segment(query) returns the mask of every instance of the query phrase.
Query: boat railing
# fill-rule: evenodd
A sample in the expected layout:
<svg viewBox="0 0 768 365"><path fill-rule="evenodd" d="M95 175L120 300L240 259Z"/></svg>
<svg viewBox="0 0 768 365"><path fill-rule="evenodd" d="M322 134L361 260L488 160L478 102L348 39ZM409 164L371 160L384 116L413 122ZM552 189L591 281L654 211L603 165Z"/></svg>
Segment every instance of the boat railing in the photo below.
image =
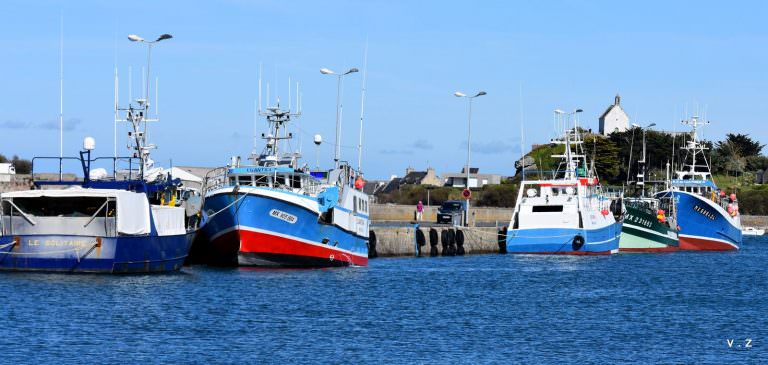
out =
<svg viewBox="0 0 768 365"><path fill-rule="evenodd" d="M228 185L228 180L227 182L229 166L224 166L215 168L207 172L204 178L203 183L202 189L203 196L210 191L223 187Z"/></svg>
<svg viewBox="0 0 768 365"><path fill-rule="evenodd" d="M109 180L137 180L141 179L140 170L140 159L133 157L99 157L91 159L72 157L43 157L32 158L32 180L37 185L81 185L88 179ZM103 169L106 173L102 176L92 176L98 169ZM43 168L49 171L42 172ZM76 162L78 166L73 166Z"/></svg>

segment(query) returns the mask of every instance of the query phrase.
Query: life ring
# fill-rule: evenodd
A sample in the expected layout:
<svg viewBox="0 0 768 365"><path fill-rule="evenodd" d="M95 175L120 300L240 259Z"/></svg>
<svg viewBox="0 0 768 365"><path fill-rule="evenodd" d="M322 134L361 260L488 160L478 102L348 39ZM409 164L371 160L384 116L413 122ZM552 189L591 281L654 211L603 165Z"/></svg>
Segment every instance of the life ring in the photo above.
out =
<svg viewBox="0 0 768 365"><path fill-rule="evenodd" d="M583 246L585 242L584 238L580 235L576 235L573 239L572 243L572 247L573 251L579 251Z"/></svg>

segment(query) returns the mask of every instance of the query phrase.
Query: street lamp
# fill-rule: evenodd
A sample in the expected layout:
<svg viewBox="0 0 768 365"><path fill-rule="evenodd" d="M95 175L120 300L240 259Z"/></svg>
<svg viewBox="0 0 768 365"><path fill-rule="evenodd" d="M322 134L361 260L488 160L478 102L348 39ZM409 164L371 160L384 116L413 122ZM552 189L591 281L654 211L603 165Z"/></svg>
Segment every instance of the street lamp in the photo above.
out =
<svg viewBox="0 0 768 365"><path fill-rule="evenodd" d="M342 108L340 91L341 93L342 80L343 76L360 71L356 68L351 68L347 71L343 73L338 74L331 70L327 68L321 68L320 70L321 74L328 75L336 75L338 80L337 83L337 103L336 126L336 132L335 149L334 162L335 168L339 168L340 150L340 116Z"/></svg>
<svg viewBox="0 0 768 365"><path fill-rule="evenodd" d="M174 38L169 34L163 34L159 36L156 40L152 41L148 41L143 38L139 36L134 34L128 35L128 39L133 42L139 42L147 44L148 48L148 59L147 64L146 83L145 106L148 110L149 91L150 81L149 74L150 76L150 69L151 53L152 45L166 39Z"/></svg>
<svg viewBox="0 0 768 365"><path fill-rule="evenodd" d="M473 96L468 96L462 92L456 91L453 96L466 98L468 101L468 123L467 146L467 153L466 176L466 188L469 189L470 187L470 163L471 151L470 147L471 133L471 125L472 103L472 99L488 94L484 91L480 91ZM469 214L469 199L467 199L465 207L465 226L468 226Z"/></svg>
<svg viewBox="0 0 768 365"><path fill-rule="evenodd" d="M144 107L144 114L141 119L148 117L149 111L149 101L150 77L151 53L152 45L166 39L172 38L172 35L168 34L163 34L153 41L148 41L138 35L130 34L127 38L133 42L140 42L146 44L148 48L146 80L146 92L144 100L139 100L139 105ZM141 142L137 137L136 142L137 146L136 147L138 153L141 161L140 170L141 177L144 178L144 173L146 160L145 151L149 149L143 144L147 137L145 133L141 137ZM137 132L137 124L135 120L130 120L134 127L134 132ZM146 125L145 127L145 132L146 132Z"/></svg>

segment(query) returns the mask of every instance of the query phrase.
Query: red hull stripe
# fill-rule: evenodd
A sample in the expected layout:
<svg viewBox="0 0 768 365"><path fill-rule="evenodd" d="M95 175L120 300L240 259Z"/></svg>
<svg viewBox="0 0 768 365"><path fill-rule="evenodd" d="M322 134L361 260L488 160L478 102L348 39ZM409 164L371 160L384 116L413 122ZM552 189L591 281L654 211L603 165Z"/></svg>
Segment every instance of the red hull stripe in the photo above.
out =
<svg viewBox="0 0 768 365"><path fill-rule="evenodd" d="M733 244L718 240L715 240L698 237L679 235L679 245L681 250L711 251L725 251L738 250L738 246Z"/></svg>
<svg viewBox="0 0 768 365"><path fill-rule="evenodd" d="M331 246L322 246L310 244L284 237L246 230L234 231L239 234L240 240L240 252L260 254L260 253L312 257L345 262L359 266L367 266L368 262L368 258L350 254L339 250Z"/></svg>

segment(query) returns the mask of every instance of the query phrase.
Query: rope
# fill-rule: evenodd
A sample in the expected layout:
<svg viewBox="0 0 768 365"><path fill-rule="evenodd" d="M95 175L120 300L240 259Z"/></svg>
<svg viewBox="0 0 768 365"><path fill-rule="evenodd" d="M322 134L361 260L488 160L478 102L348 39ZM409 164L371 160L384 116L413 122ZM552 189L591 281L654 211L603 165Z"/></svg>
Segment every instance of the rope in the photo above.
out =
<svg viewBox="0 0 768 365"><path fill-rule="evenodd" d="M223 211L229 208L237 203L250 193L249 192L245 190L244 194L223 208L213 213L208 215L208 219L210 220L211 219Z"/></svg>

